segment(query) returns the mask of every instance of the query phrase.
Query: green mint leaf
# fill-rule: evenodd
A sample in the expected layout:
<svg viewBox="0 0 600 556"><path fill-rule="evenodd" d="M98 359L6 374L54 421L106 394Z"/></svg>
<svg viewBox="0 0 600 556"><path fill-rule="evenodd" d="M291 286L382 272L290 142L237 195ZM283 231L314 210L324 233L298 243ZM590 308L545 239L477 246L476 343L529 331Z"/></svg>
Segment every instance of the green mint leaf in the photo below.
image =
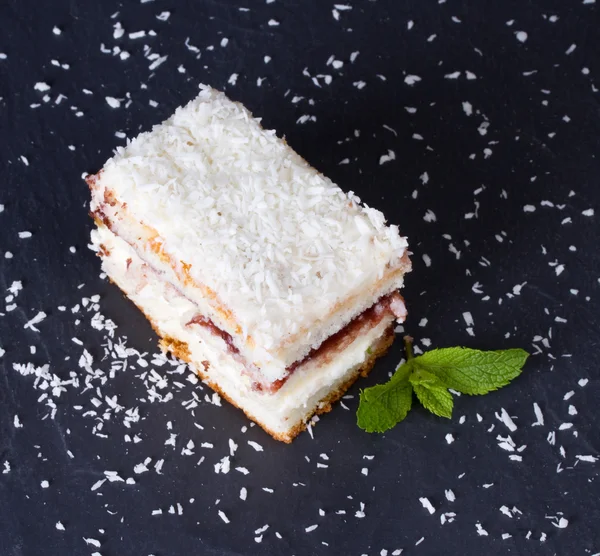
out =
<svg viewBox="0 0 600 556"><path fill-rule="evenodd" d="M519 374L529 355L526 351L519 349L513 349L494 351L483 351L467 348L455 347L432 350L411 360L413 367L418 370L425 370L434 375L446 386L464 394L479 395L498 389L506 385Z"/></svg>
<svg viewBox="0 0 600 556"><path fill-rule="evenodd" d="M413 388L408 378L412 370L412 364L406 363L397 368L396 372L387 383L371 387L361 391L359 406L357 413L357 423L360 428L368 432L384 432L392 428L398 423L404 419L411 408Z"/></svg>
<svg viewBox="0 0 600 556"><path fill-rule="evenodd" d="M447 388L440 380L437 376L423 369L418 368L410 375L409 380L413 387L415 394L423 406L432 413L440 417L451 418L453 406L453 398Z"/></svg>

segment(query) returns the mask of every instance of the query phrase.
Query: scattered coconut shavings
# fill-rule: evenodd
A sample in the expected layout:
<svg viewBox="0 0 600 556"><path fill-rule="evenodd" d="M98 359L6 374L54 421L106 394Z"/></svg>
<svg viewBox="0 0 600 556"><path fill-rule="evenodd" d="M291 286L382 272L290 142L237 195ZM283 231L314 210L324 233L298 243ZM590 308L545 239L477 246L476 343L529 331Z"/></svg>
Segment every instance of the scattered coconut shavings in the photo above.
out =
<svg viewBox="0 0 600 556"><path fill-rule="evenodd" d="M488 536L488 532L482 527L481 523L478 522L475 524L477 533L480 536Z"/></svg>
<svg viewBox="0 0 600 556"><path fill-rule="evenodd" d="M431 514L434 514L436 510L429 500L428 498L424 497L420 498L419 499L419 500L424 508Z"/></svg>
<svg viewBox="0 0 600 556"><path fill-rule="evenodd" d="M229 456L224 456L219 462L214 465L214 470L216 474L220 473L225 474L229 473L230 469L230 460Z"/></svg>
<svg viewBox="0 0 600 556"><path fill-rule="evenodd" d="M547 514L546 519L552 520L551 521L552 525L560 529L564 529L565 528L569 525L569 521L565 518L559 515L560 516L548 516Z"/></svg>
<svg viewBox="0 0 600 556"><path fill-rule="evenodd" d="M108 96L106 97L105 98L106 102L111 108L115 109L120 107L121 105L121 101L113 97Z"/></svg>
<svg viewBox="0 0 600 556"><path fill-rule="evenodd" d="M425 214L423 218L424 221L429 223L438 221L437 220L437 218L435 214L432 210L428 209Z"/></svg>
<svg viewBox="0 0 600 556"><path fill-rule="evenodd" d="M222 510L218 510L218 514L224 523L229 524L230 522L230 521L227 516Z"/></svg>
<svg viewBox="0 0 600 556"><path fill-rule="evenodd" d="M516 431L517 427L512 419L508 414L504 408L501 408L501 412L500 415L496 413L496 418L502 422L503 422L506 427L512 432Z"/></svg>
<svg viewBox="0 0 600 556"><path fill-rule="evenodd" d="M156 69L166 61L168 57L166 54L165 56L161 56L156 58L149 66L149 70L153 71ZM152 106L156 106L159 104L155 104ZM107 96L107 100L108 102L108 98Z"/></svg>
<svg viewBox="0 0 600 556"><path fill-rule="evenodd" d="M382 165L388 162L395 160L396 158L394 151L390 150L388 150L387 154L381 156L379 160L379 164Z"/></svg>
<svg viewBox="0 0 600 556"><path fill-rule="evenodd" d="M474 320L471 313L469 312L463 312L463 318L467 326L474 326Z"/></svg>
<svg viewBox="0 0 600 556"><path fill-rule="evenodd" d="M446 523L451 523L455 520L456 514L455 512L445 512L441 514L440 515L440 522L442 526Z"/></svg>
<svg viewBox="0 0 600 556"><path fill-rule="evenodd" d="M355 512L355 517L361 519L365 517L366 515L364 511L365 507L365 504L361 502L360 503L360 509Z"/></svg>
<svg viewBox="0 0 600 556"><path fill-rule="evenodd" d="M92 485L91 490L93 491L97 490L105 483L107 479L101 479Z"/></svg>
<svg viewBox="0 0 600 556"><path fill-rule="evenodd" d="M150 459L149 457L145 459L143 463L140 463L134 466L134 473L137 474L141 474L146 472L149 471L148 466L151 462L151 457Z"/></svg>
<svg viewBox="0 0 600 556"><path fill-rule="evenodd" d="M45 312L41 311L40 310L33 318L26 322L24 326L22 327L25 329L30 329L36 332L40 332L40 330L34 325L36 325L42 322L46 317L47 316Z"/></svg>
<svg viewBox="0 0 600 556"><path fill-rule="evenodd" d="M34 89L40 92L44 92L49 91L51 87L47 83L43 82L38 82L34 85Z"/></svg>
<svg viewBox="0 0 600 556"><path fill-rule="evenodd" d="M404 80L404 81L407 85L412 86L423 79L416 75L407 75Z"/></svg>
<svg viewBox="0 0 600 556"><path fill-rule="evenodd" d="M536 417L536 422L533 423L532 426L543 426L544 424L544 418L541 410L538 404L534 402L533 406L535 415Z"/></svg>
<svg viewBox="0 0 600 556"><path fill-rule="evenodd" d="M519 42L524 43L526 42L528 38L528 34L524 31L516 31L515 34L516 37Z"/></svg>

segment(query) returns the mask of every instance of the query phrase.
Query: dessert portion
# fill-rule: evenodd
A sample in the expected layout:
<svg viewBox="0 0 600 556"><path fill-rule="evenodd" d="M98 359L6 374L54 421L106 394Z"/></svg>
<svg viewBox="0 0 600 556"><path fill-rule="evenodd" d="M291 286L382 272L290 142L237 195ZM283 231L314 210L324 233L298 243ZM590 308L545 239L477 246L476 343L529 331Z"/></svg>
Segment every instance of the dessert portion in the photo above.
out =
<svg viewBox="0 0 600 556"><path fill-rule="evenodd" d="M309 165L272 131L265 130L242 105L203 85L199 96L150 132L143 133L115 153L98 174L86 178L92 194L91 213L97 225L91 240L102 260L103 270L145 314L161 338L160 347L187 361L203 380L279 440L290 442L314 414L326 411L361 374L366 374L393 341L393 324L406 318L404 303L398 291L410 266L406 241L395 226L387 226L381 212L362 205L354 193L346 193Z"/></svg>

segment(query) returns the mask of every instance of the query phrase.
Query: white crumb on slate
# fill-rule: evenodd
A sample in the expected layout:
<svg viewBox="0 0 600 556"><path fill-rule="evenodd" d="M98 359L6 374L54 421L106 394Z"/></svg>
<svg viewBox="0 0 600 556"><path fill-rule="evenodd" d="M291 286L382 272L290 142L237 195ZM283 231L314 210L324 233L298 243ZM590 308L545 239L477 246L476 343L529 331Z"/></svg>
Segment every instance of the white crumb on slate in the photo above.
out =
<svg viewBox="0 0 600 556"><path fill-rule="evenodd" d="M43 82L38 82L34 85L34 89L40 92L44 92L49 91L51 87L47 83Z"/></svg>
<svg viewBox="0 0 600 556"><path fill-rule="evenodd" d="M106 98L105 96L106 103L112 108L119 108L121 105L121 101L113 97L109 96L107 96Z"/></svg>
<svg viewBox="0 0 600 556"><path fill-rule="evenodd" d="M355 512L355 517L361 519L366 517L365 508L365 504L362 502L360 502L360 509Z"/></svg>
<svg viewBox="0 0 600 556"><path fill-rule="evenodd" d="M505 426L512 432L516 431L517 427L513 420L509 415L504 408L501 408L501 412L500 415L496 414L497 419L504 423Z"/></svg>
<svg viewBox="0 0 600 556"><path fill-rule="evenodd" d="M528 36L527 32L523 31L518 31L514 33L516 37L519 42L524 43L527 41L528 37Z"/></svg>
<svg viewBox="0 0 600 556"><path fill-rule="evenodd" d="M420 76L414 75L407 75L404 80L404 81L407 85L412 86L416 83L422 80Z"/></svg>
<svg viewBox="0 0 600 556"><path fill-rule="evenodd" d="M543 426L544 424L544 419L543 414L539 405L535 402L534 402L533 406L535 415L536 417L536 421L531 425L534 426Z"/></svg>
<svg viewBox="0 0 600 556"><path fill-rule="evenodd" d="M478 522L474 525L476 525L476 530L478 535L481 536L487 536L489 535L487 531L482 527L481 523Z"/></svg>
<svg viewBox="0 0 600 556"><path fill-rule="evenodd" d="M47 316L45 312L39 311L36 315L24 324L23 329L30 329L36 332L40 332L36 325L42 322Z"/></svg>
<svg viewBox="0 0 600 556"><path fill-rule="evenodd" d="M424 221L429 223L438 221L437 220L437 218L435 214L432 210L428 209L425 214L423 218Z"/></svg>
<svg viewBox="0 0 600 556"><path fill-rule="evenodd" d="M219 510L218 513L218 515L224 523L228 524L230 521L226 514L221 510Z"/></svg>
<svg viewBox="0 0 600 556"><path fill-rule="evenodd" d="M395 152L391 150L387 150L387 154L381 155L380 159L379 160L379 164L382 165L388 162L395 160L396 158Z"/></svg>
<svg viewBox="0 0 600 556"><path fill-rule="evenodd" d="M419 499L419 500L424 508L431 514L434 514L436 510L429 500L428 498L424 497L420 498Z"/></svg>

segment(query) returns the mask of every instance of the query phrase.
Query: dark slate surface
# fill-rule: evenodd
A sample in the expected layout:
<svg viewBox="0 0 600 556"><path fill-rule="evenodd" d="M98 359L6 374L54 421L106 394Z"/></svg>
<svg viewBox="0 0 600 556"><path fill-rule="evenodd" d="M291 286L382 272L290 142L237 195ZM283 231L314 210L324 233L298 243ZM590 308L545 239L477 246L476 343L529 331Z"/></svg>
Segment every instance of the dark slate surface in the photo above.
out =
<svg viewBox="0 0 600 556"><path fill-rule="evenodd" d="M5 0L0 4L0 256L0 289L5 297L14 281L22 281L22 291L0 302L0 477L0 555L353 554L487 554L600 554L599 450L599 280L600 78L599 7L594 1L416 2L353 0L333 14L334 2L262 1L44 2ZM70 309L99 293L99 311L118 325L114 338L127 336L130 349L155 353L156 337L133 306L99 276L99 263L86 246L90 229L82 173L96 171L122 140L115 131L132 136L158 122L195 95L200 81L222 89L260 115L316 167L384 212L410 237L414 264L405 292L411 314L406 326L422 349L460 344L480 348L523 347L535 354L515 383L487 397L457 399L453 421L440 420L417 408L395 429L380 437L365 434L354 425L358 388L316 427L289 446L274 442L231 407L216 407L171 364L156 369L167 381L153 386L148 367L131 351L127 370L110 373L112 358L102 359L107 333L90 325L97 308ZM14 363L29 363L67 383L63 393L15 370ZM384 380L402 356L399 341L362 386ZM228 474L215 473L214 465L229 454L229 438L238 445ZM495 416L504 407L518 427L513 433ZM79 364L84 348L92 355L94 378ZM48 314L35 331L23 326L40 311ZM105 481L105 470L136 481ZM437 511L431 516L419 502L427 496ZM152 72L152 53L169 57ZM545 423L535 426L534 401L540 407ZM121 22L126 35L113 39L114 23ZM108 106L106 96L122 99L119 109ZM501 449L508 435L519 452ZM467 311L475 321L470 334L463 314ZM128 60L100 49L128 51ZM133 471L149 457L148 473ZM326 63L330 56L344 63L340 69ZM132 39L127 34L143 30L147 37ZM36 82L51 86L46 93L35 89ZM396 159L379 165L390 149ZM135 407L140 420L124 418ZM166 22L154 17L169 10ZM162 475L153 466L163 459ZM175 433L175 446L164 444Z"/></svg>

